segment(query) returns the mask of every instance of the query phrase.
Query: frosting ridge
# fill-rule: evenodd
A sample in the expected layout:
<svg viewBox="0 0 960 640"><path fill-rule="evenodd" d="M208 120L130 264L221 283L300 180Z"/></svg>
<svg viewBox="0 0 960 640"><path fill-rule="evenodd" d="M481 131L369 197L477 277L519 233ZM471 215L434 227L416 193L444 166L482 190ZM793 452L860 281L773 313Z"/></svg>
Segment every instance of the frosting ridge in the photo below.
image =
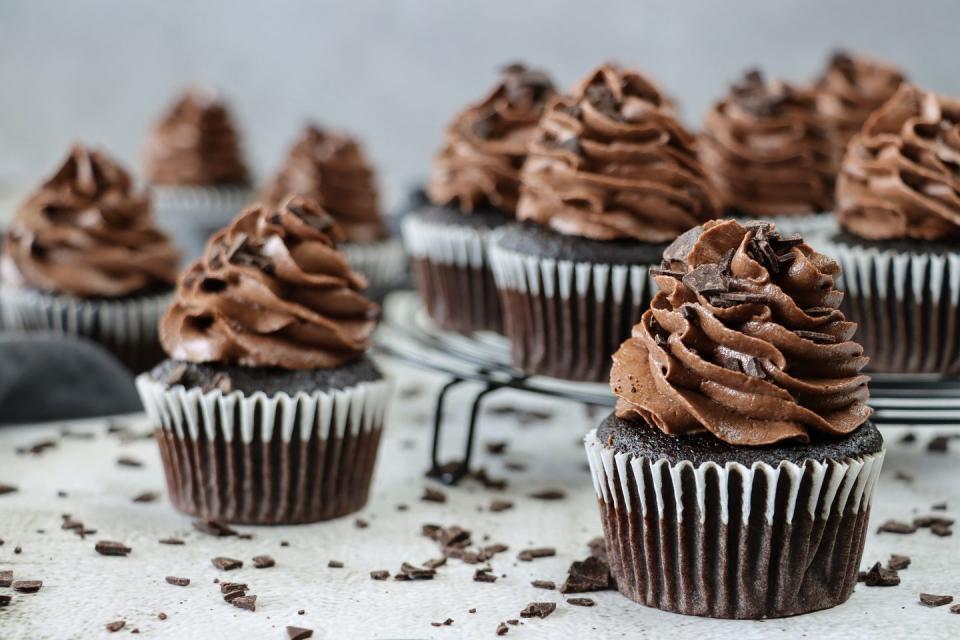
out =
<svg viewBox="0 0 960 640"><path fill-rule="evenodd" d="M732 220L720 220L689 230L668 247L656 279L660 289L632 333L613 357L611 388L618 397L617 415L623 418L641 418L670 435L707 432L732 445L761 446L784 441L809 442L812 436L840 436L851 432L869 419L867 377L859 373L868 361L861 346L851 340L856 328L838 309L843 293L834 288L840 265L805 245L799 236L782 237L771 223L757 223L745 227Z"/></svg>

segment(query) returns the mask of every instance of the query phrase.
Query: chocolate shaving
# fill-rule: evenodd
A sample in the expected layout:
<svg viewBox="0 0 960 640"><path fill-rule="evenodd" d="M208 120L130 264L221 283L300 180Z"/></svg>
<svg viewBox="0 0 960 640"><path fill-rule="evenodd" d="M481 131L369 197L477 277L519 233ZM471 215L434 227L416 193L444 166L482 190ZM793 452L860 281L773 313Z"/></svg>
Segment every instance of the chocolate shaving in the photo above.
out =
<svg viewBox="0 0 960 640"><path fill-rule="evenodd" d="M497 513L510 509L514 506L512 501L506 500L493 500L489 506L489 511Z"/></svg>
<svg viewBox="0 0 960 640"><path fill-rule="evenodd" d="M903 570L909 567L911 563L911 559L909 556L892 554L887 564L888 569L895 571Z"/></svg>
<svg viewBox="0 0 960 640"><path fill-rule="evenodd" d="M819 344L834 344L840 341L834 336L820 332L805 330L795 330L793 333L799 337L812 341Z"/></svg>
<svg viewBox="0 0 960 640"><path fill-rule="evenodd" d="M249 596L242 596L230 601L233 606L246 610L255 611L257 595L251 595Z"/></svg>
<svg viewBox="0 0 960 640"><path fill-rule="evenodd" d="M496 629L496 636L502 636L508 634L509 628L504 622L500 622Z"/></svg>
<svg viewBox="0 0 960 640"><path fill-rule="evenodd" d="M578 593L605 590L612 588L612 579L609 566L605 560L595 554L581 561L576 561L572 563L568 571L568 576L560 589L561 593Z"/></svg>
<svg viewBox="0 0 960 640"><path fill-rule="evenodd" d="M13 570L2 570L0 573L0 587L6 588L11 586L13 582Z"/></svg>
<svg viewBox="0 0 960 640"><path fill-rule="evenodd" d="M547 501L563 500L566 496L565 492L559 489L548 489L536 492L529 495L530 498Z"/></svg>
<svg viewBox="0 0 960 640"><path fill-rule="evenodd" d="M433 579L436 574L436 569L417 567L407 562L403 562L400 569L401 573L397 575L405 576L405 579L412 580L426 580Z"/></svg>
<svg viewBox="0 0 960 640"><path fill-rule="evenodd" d="M443 492L429 487L425 487L421 499L422 501L438 503L445 503L447 498Z"/></svg>
<svg viewBox="0 0 960 640"><path fill-rule="evenodd" d="M518 554L517 559L528 562L536 558L551 557L556 555L555 548L545 547L540 548L533 548L521 550Z"/></svg>
<svg viewBox="0 0 960 640"><path fill-rule="evenodd" d="M590 607L594 606L596 604L594 600L590 598L582 597L577 597L573 598L567 598L567 603L575 606Z"/></svg>
<svg viewBox="0 0 960 640"><path fill-rule="evenodd" d="M36 593L42 588L43 582L39 580L21 580L12 582L11 586L13 590L19 593L28 594Z"/></svg>
<svg viewBox="0 0 960 640"><path fill-rule="evenodd" d="M143 463L137 459L127 456L122 456L117 459L117 465L134 468L139 468L143 467Z"/></svg>
<svg viewBox="0 0 960 640"><path fill-rule="evenodd" d="M195 520L192 524L193 528L198 531L216 537L228 537L237 535L237 531L226 524L215 520Z"/></svg>
<svg viewBox="0 0 960 640"><path fill-rule="evenodd" d="M289 640L306 640L313 637L313 630L310 629L291 626L286 626L286 632Z"/></svg>
<svg viewBox="0 0 960 640"><path fill-rule="evenodd" d="M190 584L190 579L188 578L172 576L167 576L165 579L168 584L175 586L185 587Z"/></svg>
<svg viewBox="0 0 960 640"><path fill-rule="evenodd" d="M105 627L107 631L112 633L122 630L126 624L124 620L118 620L106 624Z"/></svg>
<svg viewBox="0 0 960 640"><path fill-rule="evenodd" d="M555 611L557 604L552 602L535 602L527 605L519 615L523 618L546 618Z"/></svg>
<svg viewBox="0 0 960 640"><path fill-rule="evenodd" d="M881 524L876 532L881 533L910 534L915 533L917 529L917 526L909 523L895 520L889 520Z"/></svg>
<svg viewBox="0 0 960 640"><path fill-rule="evenodd" d="M371 579L380 581L387 580L390 576L390 572L387 570L375 570L370 572Z"/></svg>
<svg viewBox="0 0 960 640"><path fill-rule="evenodd" d="M211 561L215 567L221 570L228 571L238 569L243 566L243 562L239 560L227 557L214 557Z"/></svg>
<svg viewBox="0 0 960 640"><path fill-rule="evenodd" d="M259 569L270 568L275 566L275 560L271 556L267 555L260 555L253 557L252 561L255 568Z"/></svg>
<svg viewBox="0 0 960 640"><path fill-rule="evenodd" d="M539 588L550 590L553 590L557 587L553 581L545 580L533 580L531 583L532 586Z"/></svg>
<svg viewBox="0 0 960 640"><path fill-rule="evenodd" d="M166 538L158 540L158 543L168 545L180 546L186 543L181 539L173 537L169 537L171 538Z"/></svg>
<svg viewBox="0 0 960 640"><path fill-rule="evenodd" d="M18 487L11 485L4 484L0 484L0 495L5 495L16 492L18 491Z"/></svg>
<svg viewBox="0 0 960 640"><path fill-rule="evenodd" d="M498 577L491 573L492 569L488 567L484 568L479 568L474 572L473 580L477 582L483 582L492 583L496 581Z"/></svg>
<svg viewBox="0 0 960 640"><path fill-rule="evenodd" d="M248 590L248 585L245 583L242 583L225 581L220 583L220 587L221 593L225 593L224 594L236 591L240 591L244 592Z"/></svg>
<svg viewBox="0 0 960 640"><path fill-rule="evenodd" d="M126 557L132 550L131 548L120 542L103 540L105 541L98 541L95 545L95 551L100 554L106 556L117 556Z"/></svg>
<svg viewBox="0 0 960 640"><path fill-rule="evenodd" d="M925 593L919 593L919 599L920 603L929 607L937 607L946 605L953 602L953 596L949 595L937 595Z"/></svg>
<svg viewBox="0 0 960 640"><path fill-rule="evenodd" d="M159 497L159 493L150 491L139 494L133 498L133 503L150 503L156 501Z"/></svg>
<svg viewBox="0 0 960 640"><path fill-rule="evenodd" d="M329 560L328 563L328 568L344 568L345 564L341 561L335 560Z"/></svg>
<svg viewBox="0 0 960 640"><path fill-rule="evenodd" d="M900 584L900 578L897 571L892 570L882 567L880 562L876 562L863 576L863 580L866 586L872 587L877 586L883 587L896 586Z"/></svg>

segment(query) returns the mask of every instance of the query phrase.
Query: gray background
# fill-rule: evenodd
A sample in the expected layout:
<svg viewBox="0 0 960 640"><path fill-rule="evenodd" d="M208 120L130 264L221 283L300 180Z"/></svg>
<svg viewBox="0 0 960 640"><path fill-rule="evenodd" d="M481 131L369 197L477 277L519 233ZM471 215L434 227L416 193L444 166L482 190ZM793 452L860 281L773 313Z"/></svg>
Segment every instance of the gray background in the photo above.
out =
<svg viewBox="0 0 960 640"><path fill-rule="evenodd" d="M960 94L957 27L960 22L960 1L846 0L607 1L545 0L420 0L319 2L306 0L259 2L212 0L192 2L119 0L0 0L0 191L21 192L53 169L73 139L99 143L129 162L136 162L147 126L184 85L194 82L216 85L228 96L243 126L251 163L261 177L273 168L307 117L354 131L362 137L379 168L389 202L395 202L409 182L425 174L445 122L463 104L484 94L502 63L519 58L545 67L566 87L598 63L612 57L646 70L680 100L687 122L695 127L708 104L746 67L760 63L767 71L800 81L815 75L833 47L843 46L896 61L922 86L948 94Z"/></svg>

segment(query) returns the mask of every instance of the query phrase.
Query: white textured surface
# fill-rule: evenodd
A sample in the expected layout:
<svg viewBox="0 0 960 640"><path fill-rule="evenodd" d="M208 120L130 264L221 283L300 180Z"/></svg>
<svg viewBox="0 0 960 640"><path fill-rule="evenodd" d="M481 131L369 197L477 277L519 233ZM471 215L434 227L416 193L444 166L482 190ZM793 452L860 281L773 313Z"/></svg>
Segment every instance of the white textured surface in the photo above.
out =
<svg viewBox="0 0 960 640"><path fill-rule="evenodd" d="M571 560L587 556L586 541L600 533L595 494L585 464L581 436L599 420L577 405L502 393L488 399L491 407L510 403L552 411L555 419L519 426L513 416L486 415L479 441L508 439L508 455L494 458L478 447L477 462L511 483L505 492L488 491L473 482L449 491L446 505L420 502L429 441L430 394L396 399L381 454L371 504L358 515L370 521L369 529L355 529L353 517L318 525L281 528L239 527L254 534L253 540L214 539L192 531L190 519L173 511L163 498L153 504L133 504L133 495L163 488L159 457L151 440L124 444L105 433L105 422L96 420L72 428L99 434L95 440L64 439L40 456L15 455L14 449L58 434L61 425L0 429L0 482L18 485L21 491L0 497L0 569L14 569L16 579L43 579L44 588L36 595L14 595L14 604L0 611L0 639L21 639L121 637L136 627L144 638L283 638L286 624L314 628L316 638L493 638L498 621L516 617L529 601L558 601L554 615L510 628L508 639L667 638L673 640L715 638L842 638L911 637L930 639L960 637L960 616L917 604L919 591L960 596L960 534L939 539L924 529L913 535L870 534L863 565L899 552L913 558L898 588L859 587L849 602L835 609L786 620L738 622L683 617L641 607L612 592L587 594L598 602L592 610L566 605L561 594L531 587L531 578L562 581ZM872 529L885 519L927 514L930 503L946 499L955 518L960 499L957 475L960 447L947 454L927 454L923 443L933 432L920 430L920 443L899 445L897 432L888 432L889 450L874 497ZM496 575L507 574L492 584L472 582L473 567L452 560L432 582L375 582L367 574L374 569L398 570L401 561L419 562L437 556L436 544L418 534L422 523L460 524L473 531L475 540L507 543L512 548L492 561ZM240 610L223 602L213 578L247 582L258 597L256 613ZM92 550L97 539L121 540L134 549L128 558L102 557ZM99 532L83 540L60 527L62 513L69 513ZM529 546L556 546L557 557L518 563L515 552ZM408 369L391 367L404 390L415 381L432 387L439 381ZM218 572L208 561L217 554L243 559L247 566L235 572ZM562 487L569 497L557 502L539 502L526 496L535 490ZM467 403L457 393L448 404L453 426L462 425ZM515 500L514 509L492 514L484 509L495 496ZM278 561L275 569L252 569L250 558L266 552ZM118 455L133 456L145 462L142 469L117 466ZM159 545L156 540L174 534L188 541L182 548ZM105 623L124 618L128 627L115 636L104 631ZM167 574L192 578L186 589L165 584ZM526 472L504 471L506 460L529 463ZM911 484L894 478L898 470L916 477ZM453 618L452 627L434 628L430 622ZM343 560L345 569L327 568L330 559ZM401 502L411 507L405 513L395 510Z"/></svg>

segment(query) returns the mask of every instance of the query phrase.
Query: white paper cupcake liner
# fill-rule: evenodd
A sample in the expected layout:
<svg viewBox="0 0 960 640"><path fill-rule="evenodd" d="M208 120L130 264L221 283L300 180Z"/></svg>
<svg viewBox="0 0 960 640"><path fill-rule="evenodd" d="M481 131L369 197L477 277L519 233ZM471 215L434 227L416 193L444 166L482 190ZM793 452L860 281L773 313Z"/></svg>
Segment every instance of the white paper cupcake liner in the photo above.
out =
<svg viewBox="0 0 960 640"><path fill-rule="evenodd" d="M406 279L407 271L407 256L400 241L395 238L387 238L382 240L368 243L346 243L341 246L351 267L367 277L369 284L369 291L377 295L382 295L402 286Z"/></svg>
<svg viewBox="0 0 960 640"><path fill-rule="evenodd" d="M234 186L158 186L150 186L156 218L162 219L164 215L193 216L229 221L255 200L255 192L251 187L238 185Z"/></svg>
<svg viewBox="0 0 960 640"><path fill-rule="evenodd" d="M680 462L675 464L617 452L600 442L594 429L585 437L585 447L602 516L609 560L618 589L629 598L651 607L690 615L747 619L788 616L834 606L848 599L856 583L873 492L882 465L884 452L841 460L807 460L801 466L784 460L776 467L759 461L752 465Z"/></svg>
<svg viewBox="0 0 960 640"><path fill-rule="evenodd" d="M798 233L803 237L805 241L815 240L837 232L839 228L835 215L831 212L813 214L769 216L765 218L760 216L742 217L736 217L737 221L743 224L760 220L768 221L774 223L781 234L786 235Z"/></svg>
<svg viewBox="0 0 960 640"><path fill-rule="evenodd" d="M160 318L172 301L173 291L155 295L111 300L93 300L46 293L10 285L0 287L0 311L3 315L3 324L8 330L47 331L90 339L104 346L136 373L151 367L163 358L158 339L157 328Z"/></svg>
<svg viewBox="0 0 960 640"><path fill-rule="evenodd" d="M844 272L836 285L846 293L841 307L849 320L858 323L858 330L854 339L862 344L870 360L868 368L873 371L888 373L930 373L954 376L960 375L960 251L942 254L903 251L845 244L824 239L816 249L837 260Z"/></svg>
<svg viewBox="0 0 960 640"><path fill-rule="evenodd" d="M500 303L488 261L486 244L491 229L432 223L425 220L414 212L404 217L401 227L404 245L411 256L415 282L428 313L440 328L469 334L478 331L491 331L498 332L503 328Z"/></svg>
<svg viewBox="0 0 960 640"><path fill-rule="evenodd" d="M366 504L378 447L390 398L391 384L385 380L359 383L343 389L290 395L282 392L271 396L260 392L248 396L239 391L228 393L166 385L143 373L135 382L147 413L157 426L156 434L160 447L171 501L177 509L200 518L250 524L296 524L331 519L357 511Z"/></svg>
<svg viewBox="0 0 960 640"><path fill-rule="evenodd" d="M648 306L656 287L648 269L654 265L614 265L543 258L508 250L491 241L490 259L496 285L500 293L506 333L511 342L514 364L524 372L574 380L601 382L607 379L613 354L625 339Z"/></svg>

